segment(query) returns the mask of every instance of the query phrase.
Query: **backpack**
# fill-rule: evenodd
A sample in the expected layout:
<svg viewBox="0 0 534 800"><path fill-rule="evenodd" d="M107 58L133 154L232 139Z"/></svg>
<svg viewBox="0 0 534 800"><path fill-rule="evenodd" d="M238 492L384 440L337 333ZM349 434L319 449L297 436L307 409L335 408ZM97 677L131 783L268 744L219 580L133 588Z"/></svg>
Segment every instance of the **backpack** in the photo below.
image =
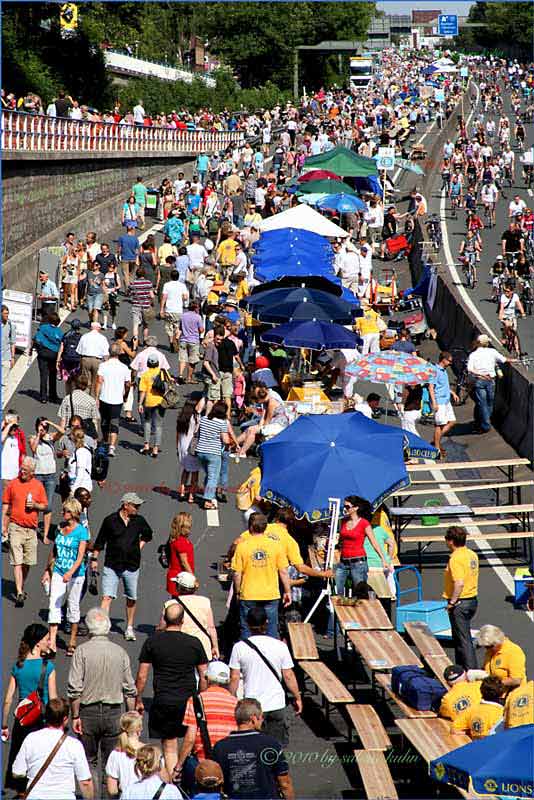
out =
<svg viewBox="0 0 534 800"><path fill-rule="evenodd" d="M391 679L391 688L404 702L412 708L422 711L438 711L442 698L446 693L446 688L435 678L429 677L423 668L415 666L400 666L392 668Z"/></svg>
<svg viewBox="0 0 534 800"><path fill-rule="evenodd" d="M108 445L105 443L99 443L93 455L92 461L91 478L97 481L104 481L107 476L109 468L109 462Z"/></svg>
<svg viewBox="0 0 534 800"><path fill-rule="evenodd" d="M70 365L76 365L80 363L81 356L75 351L81 338L81 333L71 330L63 337L63 346L62 361Z"/></svg>

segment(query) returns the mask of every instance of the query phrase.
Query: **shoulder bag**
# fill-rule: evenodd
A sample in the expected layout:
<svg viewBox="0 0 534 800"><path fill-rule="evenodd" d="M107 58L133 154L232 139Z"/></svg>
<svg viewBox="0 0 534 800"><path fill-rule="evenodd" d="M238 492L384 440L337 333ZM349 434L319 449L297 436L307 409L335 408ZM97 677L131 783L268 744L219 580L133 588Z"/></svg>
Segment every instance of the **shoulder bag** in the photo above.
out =
<svg viewBox="0 0 534 800"><path fill-rule="evenodd" d="M155 793L152 797L152 800L159 800L164 790L167 785L165 782L162 782Z"/></svg>
<svg viewBox="0 0 534 800"><path fill-rule="evenodd" d="M192 698L195 715L197 723L200 733L204 749L205 757L207 759L212 759L213 755L212 747L203 704L200 694L194 694Z"/></svg>
<svg viewBox="0 0 534 800"><path fill-rule="evenodd" d="M256 652L264 663L276 678L277 680L282 686L285 690L285 686L282 678L271 663L258 647L248 639L242 639L241 641L247 645L251 649Z"/></svg>
<svg viewBox="0 0 534 800"><path fill-rule="evenodd" d="M170 382L170 377L167 371L161 368L158 373L154 377L152 381L152 390L155 394L159 395L164 396L167 390L168 386Z"/></svg>
<svg viewBox="0 0 534 800"><path fill-rule="evenodd" d="M180 597L176 597L177 602L181 605L184 610L189 616L197 626L208 638L210 642L213 648L213 642L212 638L210 634L206 628L197 618L189 608L183 602Z"/></svg>
<svg viewBox="0 0 534 800"><path fill-rule="evenodd" d="M35 787L35 786L42 777L48 768L61 747L67 738L67 733L65 732L58 741L37 773L27 788L22 796L22 800L26 800L27 797Z"/></svg>
<svg viewBox="0 0 534 800"><path fill-rule="evenodd" d="M47 662L43 659L38 685L36 689L25 698L21 700L15 709L14 715L19 724L23 727L29 727L34 725L42 718L44 707L42 698L43 698L45 680L46 676Z"/></svg>

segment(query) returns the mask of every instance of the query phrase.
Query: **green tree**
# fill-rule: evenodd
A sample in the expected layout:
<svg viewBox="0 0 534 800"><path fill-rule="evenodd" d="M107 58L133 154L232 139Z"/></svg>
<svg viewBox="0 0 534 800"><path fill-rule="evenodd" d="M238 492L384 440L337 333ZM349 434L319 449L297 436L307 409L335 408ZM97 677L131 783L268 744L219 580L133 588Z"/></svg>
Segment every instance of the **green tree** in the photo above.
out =
<svg viewBox="0 0 534 800"><path fill-rule="evenodd" d="M472 45L486 49L509 53L527 58L533 58L534 2L480 2L473 5L470 10L469 21L483 24L485 27L468 29L463 33L461 42L466 45Z"/></svg>

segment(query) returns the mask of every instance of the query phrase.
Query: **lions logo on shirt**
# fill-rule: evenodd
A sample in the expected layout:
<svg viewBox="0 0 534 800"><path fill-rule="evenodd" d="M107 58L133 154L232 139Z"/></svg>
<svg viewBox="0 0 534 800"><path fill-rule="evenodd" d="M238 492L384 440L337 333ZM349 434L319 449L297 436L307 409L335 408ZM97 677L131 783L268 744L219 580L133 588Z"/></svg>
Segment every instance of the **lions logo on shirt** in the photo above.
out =
<svg viewBox="0 0 534 800"><path fill-rule="evenodd" d="M477 569L477 563L475 559L472 559L470 562L470 568L473 572L474 571Z"/></svg>
<svg viewBox="0 0 534 800"><path fill-rule="evenodd" d="M517 698L517 700L513 703L513 707L518 708L523 708L529 705L530 699L528 695L522 695Z"/></svg>
<svg viewBox="0 0 534 800"><path fill-rule="evenodd" d="M478 718L474 718L472 722L471 726L474 733L480 734L482 731L482 721Z"/></svg>
<svg viewBox="0 0 534 800"><path fill-rule="evenodd" d="M469 698L463 697L462 697L458 699L458 700L454 705L454 709L457 713L461 712L465 710L470 706L470 702Z"/></svg>
<svg viewBox="0 0 534 800"><path fill-rule="evenodd" d="M253 552L252 557L253 561L258 562L265 562L267 559L267 555L266 551L262 550L257 550Z"/></svg>

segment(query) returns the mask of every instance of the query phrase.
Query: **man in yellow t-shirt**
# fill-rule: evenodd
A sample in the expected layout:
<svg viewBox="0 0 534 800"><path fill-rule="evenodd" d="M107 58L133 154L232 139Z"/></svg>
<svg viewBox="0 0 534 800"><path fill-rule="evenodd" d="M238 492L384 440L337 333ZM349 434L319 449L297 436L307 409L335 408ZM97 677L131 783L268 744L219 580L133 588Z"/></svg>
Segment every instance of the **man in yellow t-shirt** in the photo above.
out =
<svg viewBox="0 0 534 800"><path fill-rule="evenodd" d="M221 241L217 248L216 253L217 262L222 266L231 266L235 264L236 260L238 244L235 239L235 234L232 233L229 237Z"/></svg>
<svg viewBox="0 0 534 800"><path fill-rule="evenodd" d="M484 625L480 629L476 638L479 645L485 647L484 669L489 675L499 678L507 691L517 687L526 681L526 656L521 647L507 638L501 629L493 625Z"/></svg>
<svg viewBox="0 0 534 800"><path fill-rule="evenodd" d="M450 688L442 698L438 716L449 719L455 724L458 721L460 725L460 730L464 729L461 722L465 717L475 706L479 704L481 699L480 682L471 682L467 680L467 674L461 665L449 665L444 671L444 678Z"/></svg>
<svg viewBox="0 0 534 800"><path fill-rule="evenodd" d="M364 307L363 316L356 319L354 327L363 339L362 352L362 356L371 353L380 353L380 329L379 324L380 314L370 307Z"/></svg>
<svg viewBox="0 0 534 800"><path fill-rule="evenodd" d="M247 639L250 634L246 620L249 609L260 605L265 608L268 618L268 635L278 638L278 608L280 596L280 582L283 588L283 603L285 607L291 604L290 586L287 567L288 562L281 544L265 534L268 519L262 514L252 514L249 523L250 538L238 542L232 559L233 581L234 590L239 600L240 618L242 637Z"/></svg>
<svg viewBox="0 0 534 800"><path fill-rule="evenodd" d="M477 669L477 661L470 628L470 623L477 610L478 604L477 600L479 563L477 554L465 546L467 535L466 529L460 526L450 526L445 535L445 541L451 554L444 575L444 588L443 597L448 600L447 609L450 621L453 644L455 651L455 662L467 669Z"/></svg>
<svg viewBox="0 0 534 800"><path fill-rule="evenodd" d="M147 360L147 368L140 377L139 388L139 413L144 419L144 443L141 454L150 454L150 439L154 434L154 444L151 455L157 458L162 440L163 421L165 410L161 407L163 396L153 390L153 380L161 371L157 355L150 355Z"/></svg>
<svg viewBox="0 0 534 800"><path fill-rule="evenodd" d="M511 728L529 724L534 724L534 679L514 689L509 693L506 699L504 714L504 723L506 728Z"/></svg>
<svg viewBox="0 0 534 800"><path fill-rule="evenodd" d="M480 688L482 699L465 717L462 723L458 720L453 724L453 730L457 732L466 732L474 739L480 739L492 734L503 718L503 706L501 700L504 689L500 679L488 677L483 680Z"/></svg>

